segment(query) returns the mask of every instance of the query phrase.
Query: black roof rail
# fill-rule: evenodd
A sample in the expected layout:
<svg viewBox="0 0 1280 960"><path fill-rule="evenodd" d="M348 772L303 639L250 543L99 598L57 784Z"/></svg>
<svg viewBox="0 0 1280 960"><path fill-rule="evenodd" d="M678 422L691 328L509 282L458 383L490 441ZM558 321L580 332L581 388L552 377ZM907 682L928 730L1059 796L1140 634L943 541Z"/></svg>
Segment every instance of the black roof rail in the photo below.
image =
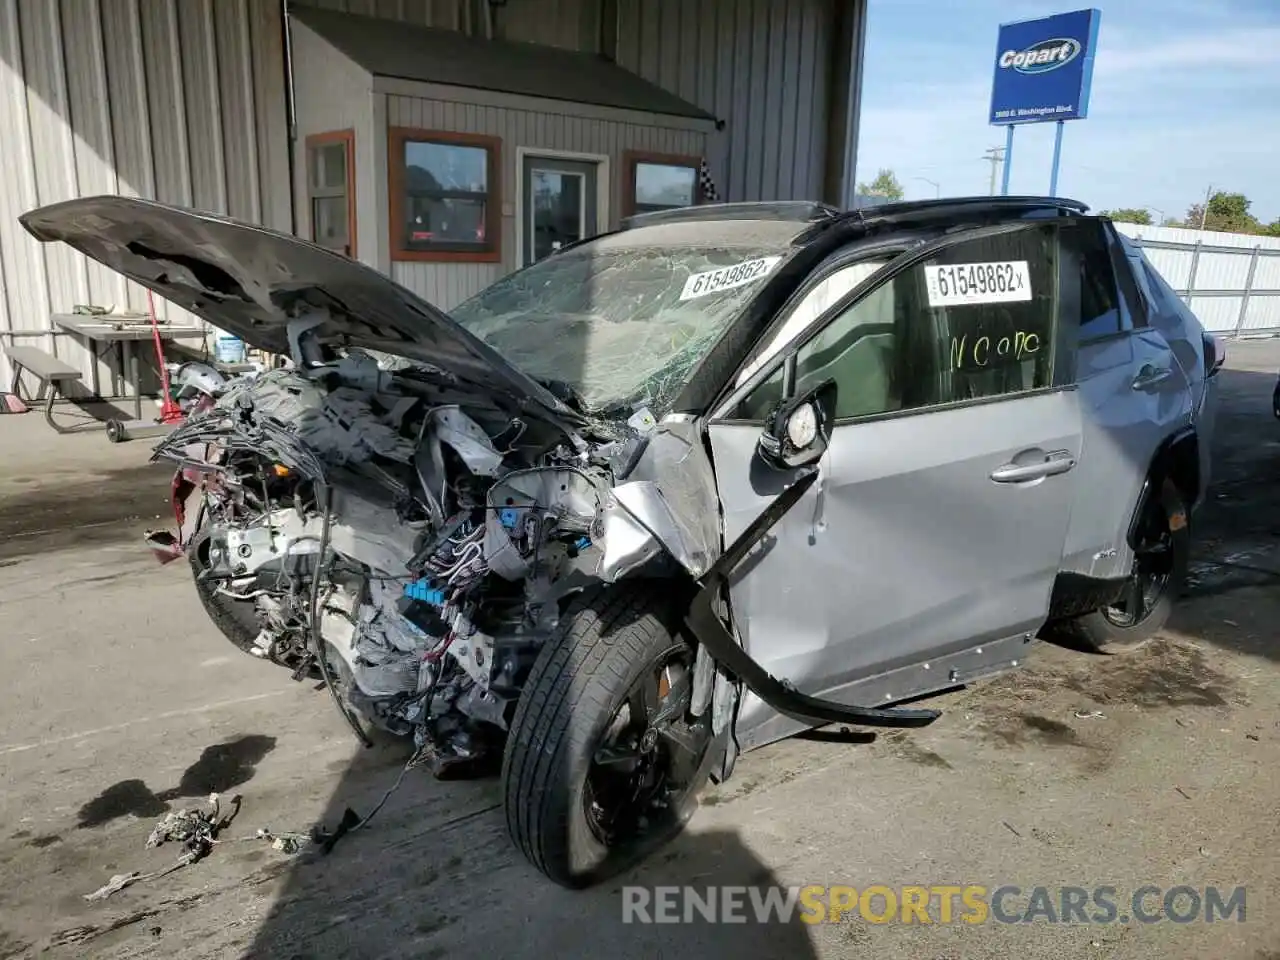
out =
<svg viewBox="0 0 1280 960"><path fill-rule="evenodd" d="M985 195L875 204L844 211L822 202L810 201L735 202L703 204L638 214L622 219L620 230L663 224L737 220L772 220L814 225L817 230L826 224L853 222L866 228L936 222L968 222L992 219L1019 219L1033 217L1081 215L1088 212L1089 206L1073 199L1041 196L994 196Z"/></svg>
<svg viewBox="0 0 1280 960"><path fill-rule="evenodd" d="M1073 199L1041 196L984 196L976 196L887 203L861 207L843 214L847 218L856 218L866 222L890 222L922 219L927 220L955 217L961 218L989 214L1016 216L1041 213L1057 213L1062 215L1083 214L1089 210L1088 205Z"/></svg>
<svg viewBox="0 0 1280 960"><path fill-rule="evenodd" d="M840 215L838 208L817 201L773 201L769 202L728 202L703 204L637 214L623 219L620 226L622 230L661 224L706 221L735 220L770 220L803 223L808 223L832 219Z"/></svg>

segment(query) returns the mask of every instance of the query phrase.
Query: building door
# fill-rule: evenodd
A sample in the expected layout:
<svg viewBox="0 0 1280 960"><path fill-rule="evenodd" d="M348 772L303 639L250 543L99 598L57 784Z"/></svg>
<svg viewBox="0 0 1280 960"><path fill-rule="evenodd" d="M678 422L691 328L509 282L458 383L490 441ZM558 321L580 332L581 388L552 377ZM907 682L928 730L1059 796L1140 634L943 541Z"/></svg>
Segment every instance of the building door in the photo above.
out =
<svg viewBox="0 0 1280 960"><path fill-rule="evenodd" d="M351 130L315 134L306 139L307 176L312 242L349 257L356 256L355 233L354 136Z"/></svg>
<svg viewBox="0 0 1280 960"><path fill-rule="evenodd" d="M598 166L595 162L526 155L523 166L523 207L521 214L523 237L523 265L528 265L571 243L597 233L597 184Z"/></svg>

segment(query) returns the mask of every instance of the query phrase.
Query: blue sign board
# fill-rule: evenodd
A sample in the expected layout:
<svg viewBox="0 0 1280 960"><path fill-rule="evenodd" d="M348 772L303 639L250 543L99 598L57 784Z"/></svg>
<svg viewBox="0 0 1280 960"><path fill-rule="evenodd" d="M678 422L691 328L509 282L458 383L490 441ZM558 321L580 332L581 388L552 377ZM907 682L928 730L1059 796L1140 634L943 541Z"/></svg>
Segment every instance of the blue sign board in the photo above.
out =
<svg viewBox="0 0 1280 960"><path fill-rule="evenodd" d="M989 123L1003 125L1081 119L1086 118L1101 12L1096 9L1087 9L1036 19L1003 24L999 26Z"/></svg>

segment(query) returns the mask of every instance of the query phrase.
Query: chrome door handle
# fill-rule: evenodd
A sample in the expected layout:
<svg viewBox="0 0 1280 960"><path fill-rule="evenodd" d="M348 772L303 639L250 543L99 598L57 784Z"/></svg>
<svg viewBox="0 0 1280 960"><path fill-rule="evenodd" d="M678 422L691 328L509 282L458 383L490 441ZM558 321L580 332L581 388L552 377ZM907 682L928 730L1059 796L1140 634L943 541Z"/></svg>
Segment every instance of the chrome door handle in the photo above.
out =
<svg viewBox="0 0 1280 960"><path fill-rule="evenodd" d="M1046 455L1044 460L1038 463L1026 464L1007 463L990 473L990 479L999 483L1019 483L1062 474L1072 469L1076 463L1075 458L1067 451L1054 451Z"/></svg>
<svg viewBox="0 0 1280 960"><path fill-rule="evenodd" d="M1155 386L1171 377L1174 371L1170 368L1158 368L1150 366L1144 366L1132 382L1132 389L1137 390L1145 390Z"/></svg>

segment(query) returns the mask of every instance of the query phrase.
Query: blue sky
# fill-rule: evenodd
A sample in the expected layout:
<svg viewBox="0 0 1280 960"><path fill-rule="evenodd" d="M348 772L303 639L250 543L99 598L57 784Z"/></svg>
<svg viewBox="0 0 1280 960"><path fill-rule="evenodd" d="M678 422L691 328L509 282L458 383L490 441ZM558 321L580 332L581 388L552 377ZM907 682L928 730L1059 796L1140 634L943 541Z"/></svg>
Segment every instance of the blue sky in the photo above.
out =
<svg viewBox="0 0 1280 960"><path fill-rule="evenodd" d="M1103 11L1088 119L1066 123L1058 192L1100 209L1124 206L1147 207L1179 219L1210 187L1244 193L1252 202L1251 211L1266 223L1280 217L1280 0L1117 0L1092 4ZM1004 145L1004 129L987 124L997 25L1002 23L1088 7L1090 3L969 0L870 0L858 166L859 181L870 180L881 167L893 168L910 199L934 196L934 187L916 176L939 182L943 196L988 193L991 167L981 156L988 147ZM1010 193L1042 194L1048 192L1054 123L1020 126L1015 136Z"/></svg>

